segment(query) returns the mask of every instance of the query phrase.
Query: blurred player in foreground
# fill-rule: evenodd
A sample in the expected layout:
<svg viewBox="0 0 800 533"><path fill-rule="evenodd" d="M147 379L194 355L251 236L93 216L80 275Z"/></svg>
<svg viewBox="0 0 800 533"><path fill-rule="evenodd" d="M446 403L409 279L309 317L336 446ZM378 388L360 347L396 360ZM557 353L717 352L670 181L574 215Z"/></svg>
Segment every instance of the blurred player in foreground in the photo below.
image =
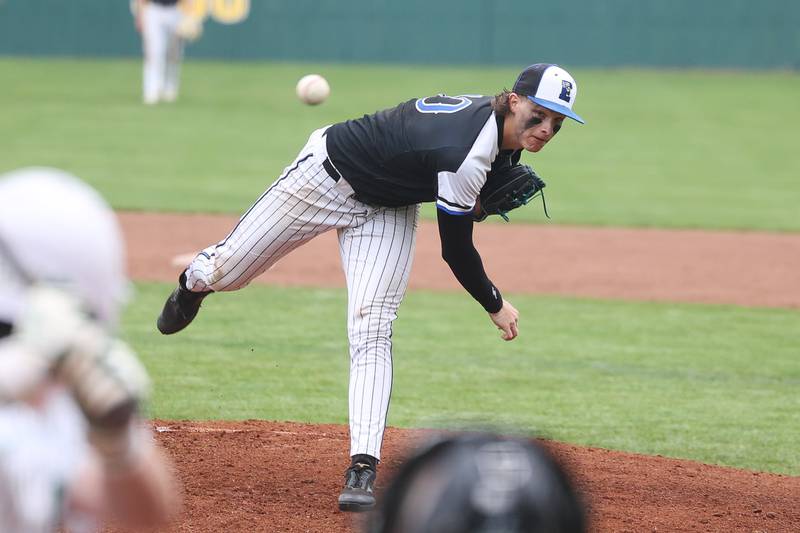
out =
<svg viewBox="0 0 800 533"><path fill-rule="evenodd" d="M446 438L421 449L401 467L384 496L368 528L368 533L584 533L586 529L584 509L562 468L548 452L534 441L486 434L466 434Z"/></svg>
<svg viewBox="0 0 800 533"><path fill-rule="evenodd" d="M54 169L31 168L0 175L0 531L7 533L52 531L62 526L71 531L93 531L107 518L122 526L139 528L163 525L177 512L178 498L171 468L139 414L148 386L148 376L132 351L113 334L126 289L123 241L113 212L93 189L69 174Z"/></svg>

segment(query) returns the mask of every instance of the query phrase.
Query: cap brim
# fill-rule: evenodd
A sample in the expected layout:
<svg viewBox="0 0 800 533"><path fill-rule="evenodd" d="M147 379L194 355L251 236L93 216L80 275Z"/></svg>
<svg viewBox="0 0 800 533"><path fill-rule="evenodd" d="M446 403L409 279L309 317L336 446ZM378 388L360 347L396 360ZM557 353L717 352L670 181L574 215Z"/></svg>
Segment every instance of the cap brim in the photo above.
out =
<svg viewBox="0 0 800 533"><path fill-rule="evenodd" d="M569 108L563 105L553 102L531 96L527 97L535 103L541 106L564 115L582 124L586 122Z"/></svg>

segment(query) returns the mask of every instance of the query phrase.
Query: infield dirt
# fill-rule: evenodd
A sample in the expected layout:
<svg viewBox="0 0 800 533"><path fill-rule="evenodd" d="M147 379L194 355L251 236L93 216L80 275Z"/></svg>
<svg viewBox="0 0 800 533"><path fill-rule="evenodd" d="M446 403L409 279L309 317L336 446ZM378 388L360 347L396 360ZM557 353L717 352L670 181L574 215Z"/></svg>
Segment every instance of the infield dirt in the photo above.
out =
<svg viewBox="0 0 800 533"><path fill-rule="evenodd" d="M186 509L172 532L299 532L330 533L362 531L364 516L339 512L335 500L341 487L349 440L345 426L252 421L238 422L188 422L156 421L159 439L177 463L186 498ZM800 521L800 478L711 466L688 461L610 451L547 441L546 445L567 468L588 505L592 532L797 532ZM387 429L378 488L390 478L404 456L427 434L421 430Z"/></svg>
<svg viewBox="0 0 800 533"><path fill-rule="evenodd" d="M715 303L754 306L800 308L800 234L563 227L481 225L476 230L476 243L494 280L508 292L552 294L621 299ZM338 512L335 501L347 461L347 427L259 421L233 422L195 422L155 421L158 439L174 458L185 492L185 510L170 532L358 532L364 517ZM800 478L706 465L694 462L546 442L547 446L566 464L587 501L593 531L631 532L800 532ZM226 235L237 219L226 216L120 213L127 243L131 278L142 281L174 281L189 255ZM334 234L326 235L295 251L256 282L290 285L338 287L344 285ZM420 229L410 288L456 290L460 288L439 256L436 226L423 222ZM428 432L388 428L379 485L384 485L410 448Z"/></svg>
<svg viewBox="0 0 800 533"><path fill-rule="evenodd" d="M751 232L721 232L650 229L632 229L526 225L482 224L475 228L476 245L493 280L506 292L568 295L630 300L676 301L775 307L800 308L800 285L796 282L800 267L800 234ZM227 216L120 213L129 249L129 270L133 279L144 281L175 281L179 272L197 251L224 238L236 222L236 218ZM281 285L344 287L335 232L329 232L292 252L255 282ZM434 223L422 222L418 233L417 248L410 280L410 288L462 290L440 256L438 231Z"/></svg>

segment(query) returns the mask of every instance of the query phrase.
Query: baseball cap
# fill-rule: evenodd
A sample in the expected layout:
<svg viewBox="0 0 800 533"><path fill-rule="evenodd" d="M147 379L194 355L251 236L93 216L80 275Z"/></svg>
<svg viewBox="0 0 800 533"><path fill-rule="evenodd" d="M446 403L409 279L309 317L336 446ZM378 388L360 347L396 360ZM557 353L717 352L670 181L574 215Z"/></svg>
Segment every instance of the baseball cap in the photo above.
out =
<svg viewBox="0 0 800 533"><path fill-rule="evenodd" d="M514 85L512 91L520 95L525 96L535 103L550 110L558 112L582 124L586 122L572 110L577 94L577 85L573 77L564 69L554 64L538 63L528 67L521 72Z"/></svg>

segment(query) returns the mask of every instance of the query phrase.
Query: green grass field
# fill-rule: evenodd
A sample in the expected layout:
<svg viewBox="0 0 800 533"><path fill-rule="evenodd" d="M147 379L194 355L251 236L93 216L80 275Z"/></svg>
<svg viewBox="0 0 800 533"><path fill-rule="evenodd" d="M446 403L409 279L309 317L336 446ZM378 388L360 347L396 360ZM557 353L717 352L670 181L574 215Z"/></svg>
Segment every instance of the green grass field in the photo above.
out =
<svg viewBox="0 0 800 533"><path fill-rule="evenodd" d="M721 306L635 303L511 295L523 318L521 338L509 344L502 341L488 319L468 295L414 292L405 300L393 332L395 371L389 424L410 427L490 427L536 432L561 441L800 475L800 367L797 363L797 347L800 343L800 313L786 310L751 309ZM152 415L173 419L268 419L347 423L347 362L345 290L293 289L253 286L242 292L212 296L190 329L171 337L162 337L152 324L170 286L140 283L137 298L126 316L126 334L156 378ZM457 335L451 320L431 320L431 316L459 317Z"/></svg>
<svg viewBox="0 0 800 533"><path fill-rule="evenodd" d="M140 62L135 60L93 61L0 59L0 141L0 171L26 165L53 165L73 171L97 186L119 208L241 213L299 152L310 131L319 126L383 108L409 98L436 93L494 93L513 84L517 71L509 68L466 68L292 64L186 62L182 100L176 105L148 109L140 104ZM549 183L546 191L553 222L604 225L799 230L800 160L797 156L795 126L800 120L800 107L789 105L791 94L800 94L800 76L788 73L709 73L694 71L573 70L580 85L576 109L588 120L585 127L571 122L540 155L525 157ZM329 101L318 107L302 106L294 96L294 82L307 72L320 72L330 79L333 91ZM518 221L546 222L538 204L513 214Z"/></svg>
<svg viewBox="0 0 800 533"><path fill-rule="evenodd" d="M512 295L523 316L521 339L504 344L479 307L465 294L414 292L406 299L395 327L395 378L389 424L412 427L490 426L536 432L564 441L800 475L799 311L721 306L637 303ZM514 82L515 69L187 62L181 101L177 105L146 108L140 103L140 62L132 60L100 61L0 59L0 172L25 165L50 165L73 171L99 188L117 209L242 213L292 158L315 127L432 93L492 93ZM795 127L800 115L788 95L800 93L800 76L788 73L612 70L573 70L581 87L576 108L588 125L569 124L539 156L526 158L548 182L547 197L553 223L800 231L800 160L797 156ZM138 294L125 316L122 331L144 359L155 380L152 415L165 418L226 419L256 418L346 423L347 359L344 291L254 287L210 300L194 325L179 336L161 337L153 324L170 286L139 283ZM304 107L293 97L295 80L309 72L320 72L330 80L334 95L321 107ZM514 212L514 222L545 222L539 204Z"/></svg>

